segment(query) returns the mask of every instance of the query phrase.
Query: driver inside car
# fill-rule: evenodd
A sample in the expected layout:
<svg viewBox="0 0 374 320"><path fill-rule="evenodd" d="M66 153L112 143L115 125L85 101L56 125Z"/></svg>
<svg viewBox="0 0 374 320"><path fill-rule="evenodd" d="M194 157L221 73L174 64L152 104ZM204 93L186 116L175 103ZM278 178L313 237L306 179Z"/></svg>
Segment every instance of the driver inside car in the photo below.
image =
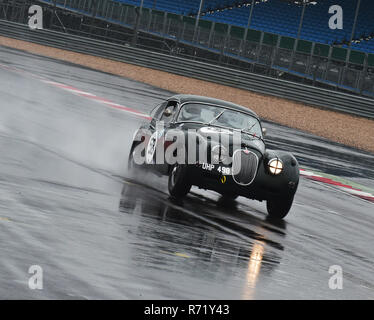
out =
<svg viewBox="0 0 374 320"><path fill-rule="evenodd" d="M182 119L186 121L202 121L201 112L201 106L196 105L192 104L188 104L182 108Z"/></svg>

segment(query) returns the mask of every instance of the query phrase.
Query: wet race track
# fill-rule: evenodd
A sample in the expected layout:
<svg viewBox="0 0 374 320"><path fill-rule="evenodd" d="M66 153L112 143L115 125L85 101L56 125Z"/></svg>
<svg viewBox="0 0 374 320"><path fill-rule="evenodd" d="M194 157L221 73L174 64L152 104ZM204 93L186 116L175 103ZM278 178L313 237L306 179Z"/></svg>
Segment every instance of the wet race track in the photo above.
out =
<svg viewBox="0 0 374 320"><path fill-rule="evenodd" d="M133 133L144 120L132 112L104 104L86 95L81 95L41 80L46 79L76 88L130 108L148 113L154 105L173 94L144 84L62 62L0 47L0 152L0 298L53 299L229 299L374 299L374 254L373 250L374 204L338 190L331 186L302 178L292 210L283 222L274 223L266 218L266 204L241 198L233 203L224 203L216 193L193 189L183 204L170 201L167 192L167 181L148 173L134 177L126 171L126 162ZM374 175L374 156L337 145L320 138L266 122L268 146L293 151L301 165L327 172L373 187ZM33 264L43 268L43 290L29 290L29 269ZM328 285L331 275L328 271L331 265L342 266L344 279L342 290L331 290Z"/></svg>

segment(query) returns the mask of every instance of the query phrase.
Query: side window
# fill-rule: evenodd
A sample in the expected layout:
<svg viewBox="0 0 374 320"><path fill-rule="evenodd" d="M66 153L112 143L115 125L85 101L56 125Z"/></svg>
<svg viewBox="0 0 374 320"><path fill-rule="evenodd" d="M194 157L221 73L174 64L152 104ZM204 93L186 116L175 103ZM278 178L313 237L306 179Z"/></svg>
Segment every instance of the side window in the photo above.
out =
<svg viewBox="0 0 374 320"><path fill-rule="evenodd" d="M167 103L166 107L163 112L161 117L161 121L162 121L165 123L169 123L174 117L175 113L177 109L177 102L173 101L171 101Z"/></svg>

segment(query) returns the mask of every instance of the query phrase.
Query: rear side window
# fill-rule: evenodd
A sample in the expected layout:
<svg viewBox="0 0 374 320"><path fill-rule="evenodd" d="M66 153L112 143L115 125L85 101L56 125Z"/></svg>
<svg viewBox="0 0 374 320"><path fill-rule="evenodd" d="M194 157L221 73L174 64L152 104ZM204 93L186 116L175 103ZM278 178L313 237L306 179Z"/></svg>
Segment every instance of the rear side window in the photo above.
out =
<svg viewBox="0 0 374 320"><path fill-rule="evenodd" d="M170 113L170 115L168 115L162 114L161 121L164 121L165 123L169 123L174 117L176 109L176 104L174 103L169 103L165 109L165 111L169 111Z"/></svg>

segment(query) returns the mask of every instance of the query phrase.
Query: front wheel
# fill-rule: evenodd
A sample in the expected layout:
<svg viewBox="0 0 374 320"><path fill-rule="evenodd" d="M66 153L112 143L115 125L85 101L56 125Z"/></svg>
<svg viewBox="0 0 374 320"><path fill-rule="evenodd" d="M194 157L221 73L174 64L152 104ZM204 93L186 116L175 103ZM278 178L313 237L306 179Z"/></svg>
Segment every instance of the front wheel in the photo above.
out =
<svg viewBox="0 0 374 320"><path fill-rule="evenodd" d="M169 175L168 183L168 187L170 195L174 197L179 198L186 196L187 194L190 190L192 185L189 179L188 174L188 170L187 166L177 164L173 166Z"/></svg>
<svg viewBox="0 0 374 320"><path fill-rule="evenodd" d="M268 213L271 218L279 219L283 219L289 212L292 206L293 202L293 196L289 197L279 198L270 199L272 200L267 200L267 209Z"/></svg>

